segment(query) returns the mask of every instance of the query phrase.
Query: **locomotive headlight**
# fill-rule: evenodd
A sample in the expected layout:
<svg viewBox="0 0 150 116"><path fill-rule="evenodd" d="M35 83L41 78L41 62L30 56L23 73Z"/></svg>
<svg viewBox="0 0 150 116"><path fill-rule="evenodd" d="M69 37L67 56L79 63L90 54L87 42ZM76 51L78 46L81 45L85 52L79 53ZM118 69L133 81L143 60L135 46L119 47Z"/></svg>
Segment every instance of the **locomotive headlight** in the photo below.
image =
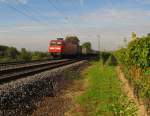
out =
<svg viewBox="0 0 150 116"><path fill-rule="evenodd" d="M54 50L55 48L54 47L50 47L50 50Z"/></svg>
<svg viewBox="0 0 150 116"><path fill-rule="evenodd" d="M61 48L56 48L57 50L61 50Z"/></svg>

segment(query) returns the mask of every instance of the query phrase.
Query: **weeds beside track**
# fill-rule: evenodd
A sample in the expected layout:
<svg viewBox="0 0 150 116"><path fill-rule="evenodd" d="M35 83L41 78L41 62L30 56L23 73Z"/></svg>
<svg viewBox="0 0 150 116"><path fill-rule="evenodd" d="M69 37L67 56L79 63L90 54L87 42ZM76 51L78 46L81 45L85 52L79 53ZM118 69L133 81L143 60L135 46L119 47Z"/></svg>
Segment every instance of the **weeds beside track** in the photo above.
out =
<svg viewBox="0 0 150 116"><path fill-rule="evenodd" d="M77 101L79 104L81 109L80 111L82 112L76 112L75 114L80 116L84 115L89 116L136 116L137 114L136 115L137 108L133 102L129 100L128 99L123 93L121 90L121 83L117 77L116 73L115 68L114 66L104 66L99 62L94 62L91 67L89 67L86 71L86 75L85 75L88 81L88 87L86 91L82 95L77 97Z"/></svg>

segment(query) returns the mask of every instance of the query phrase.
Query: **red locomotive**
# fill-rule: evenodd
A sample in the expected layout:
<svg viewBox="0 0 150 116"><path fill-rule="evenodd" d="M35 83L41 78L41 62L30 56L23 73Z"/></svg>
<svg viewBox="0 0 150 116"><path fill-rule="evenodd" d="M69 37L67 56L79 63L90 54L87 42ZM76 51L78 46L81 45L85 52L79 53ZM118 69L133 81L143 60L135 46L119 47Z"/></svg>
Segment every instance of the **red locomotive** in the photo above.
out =
<svg viewBox="0 0 150 116"><path fill-rule="evenodd" d="M49 46L49 52L51 56L55 58L58 57L68 57L77 56L81 53L80 52L79 42L75 42L68 39L69 40L65 40L62 38L58 38L55 40L51 40Z"/></svg>

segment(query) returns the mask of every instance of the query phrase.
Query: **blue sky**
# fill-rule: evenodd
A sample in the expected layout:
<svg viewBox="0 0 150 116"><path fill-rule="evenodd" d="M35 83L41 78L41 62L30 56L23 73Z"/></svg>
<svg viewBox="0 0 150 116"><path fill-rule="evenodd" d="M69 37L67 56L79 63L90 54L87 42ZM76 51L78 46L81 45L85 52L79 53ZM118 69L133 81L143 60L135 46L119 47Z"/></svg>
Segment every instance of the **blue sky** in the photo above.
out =
<svg viewBox="0 0 150 116"><path fill-rule="evenodd" d="M77 35L80 39L82 43L86 41L90 41L94 49L98 49L98 40L97 35L101 35L101 49L111 50L123 46L123 39L126 38L130 39L130 36L133 31L136 32L140 36L148 33L150 28L150 0L0 0L0 44L9 45L14 46L20 49L20 48L24 47L30 50L36 50L45 51L47 50L48 42L49 40L54 39L58 37L64 37L68 35Z"/></svg>

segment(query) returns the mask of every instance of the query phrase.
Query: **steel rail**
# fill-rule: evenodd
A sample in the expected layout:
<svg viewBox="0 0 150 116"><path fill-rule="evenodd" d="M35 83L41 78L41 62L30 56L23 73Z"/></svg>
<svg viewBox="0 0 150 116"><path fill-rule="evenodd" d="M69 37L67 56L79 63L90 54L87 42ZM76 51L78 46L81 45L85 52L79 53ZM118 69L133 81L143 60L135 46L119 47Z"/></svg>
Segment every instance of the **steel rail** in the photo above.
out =
<svg viewBox="0 0 150 116"><path fill-rule="evenodd" d="M14 61L10 62L12 61L8 62L0 62L0 66L13 65L23 64L32 63L41 62L46 61L50 61L50 59L47 59L43 60L39 60L25 61ZM53 59L52 58L52 60L53 60Z"/></svg>
<svg viewBox="0 0 150 116"><path fill-rule="evenodd" d="M52 59L54 60L50 59L52 60L35 60L37 61L33 60L35 61L21 62L8 62L3 64L2 62L0 65L0 71L5 70L6 70L19 67L24 66L32 65L42 63L46 62L44 63L51 62L60 61L63 59L59 60L61 59ZM64 59L62 60L67 60L65 59Z"/></svg>
<svg viewBox="0 0 150 116"><path fill-rule="evenodd" d="M59 67L70 64L80 61L82 60L80 59L75 59L77 60L73 59L75 60L68 60L58 61L46 63L36 64L28 66L24 66L10 69L6 70L4 70L0 71L0 84L12 81L17 79L27 77L25 76L31 75L42 72L43 71L50 69L58 68Z"/></svg>
<svg viewBox="0 0 150 116"><path fill-rule="evenodd" d="M10 72L14 72L25 69L28 69L29 67L32 68L39 66L40 67L44 65L53 64L58 62L67 61L69 60L60 60L58 61L47 61L35 63L24 65L19 66L5 69L0 70L0 75L6 73Z"/></svg>

